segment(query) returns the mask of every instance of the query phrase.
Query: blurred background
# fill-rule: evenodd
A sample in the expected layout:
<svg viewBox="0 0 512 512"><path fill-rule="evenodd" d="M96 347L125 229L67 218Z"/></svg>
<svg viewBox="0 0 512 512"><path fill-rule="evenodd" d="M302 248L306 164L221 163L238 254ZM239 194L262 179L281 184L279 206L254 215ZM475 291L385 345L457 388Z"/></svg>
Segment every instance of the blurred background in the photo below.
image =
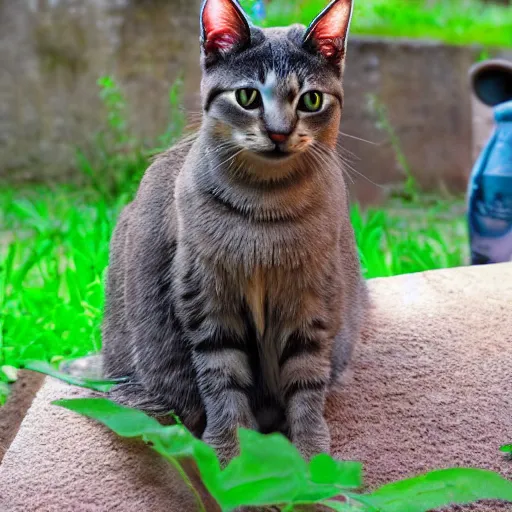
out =
<svg viewBox="0 0 512 512"><path fill-rule="evenodd" d="M99 327L103 303L103 279L108 260L108 243L120 209L131 199L150 157L172 145L199 116L199 0L0 0L0 398L15 375L15 368L28 359L60 360L100 349ZM496 56L512 60L512 8L507 1L459 0L356 0L345 74L345 109L339 139L353 201L352 216L365 275L370 278L469 264L465 196L472 164L493 128L492 111L472 95L467 74L473 63ZM323 0L241 0L258 24L265 26L286 25L297 22L308 24L327 3Z"/></svg>

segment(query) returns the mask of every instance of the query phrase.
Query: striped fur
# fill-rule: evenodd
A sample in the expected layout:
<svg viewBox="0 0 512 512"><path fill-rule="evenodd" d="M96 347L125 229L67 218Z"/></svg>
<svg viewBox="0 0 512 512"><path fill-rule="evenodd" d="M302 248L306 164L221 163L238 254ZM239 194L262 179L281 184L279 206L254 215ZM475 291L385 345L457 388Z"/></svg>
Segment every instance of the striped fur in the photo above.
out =
<svg viewBox="0 0 512 512"><path fill-rule="evenodd" d="M297 25L287 29L262 30L250 27L250 42L218 55L203 53L203 84L204 114L199 134L161 155L146 172L134 201L123 210L112 240L103 336L105 376L130 378L114 389L111 396L120 402L161 415L173 410L188 427L217 449L224 461L237 453L236 427L257 428L264 432L280 431L288 435L306 458L330 450L329 432L323 416L326 394L342 370L364 320L367 300L348 212L347 192L335 146L342 109L341 62L334 65L310 45L302 44L306 28ZM272 98L272 108L254 113L235 107L228 92L246 80ZM320 113L303 116L291 107L303 90L311 87L326 92L326 104ZM291 129L286 158L274 159L260 155L267 149L269 122L274 130Z"/></svg>

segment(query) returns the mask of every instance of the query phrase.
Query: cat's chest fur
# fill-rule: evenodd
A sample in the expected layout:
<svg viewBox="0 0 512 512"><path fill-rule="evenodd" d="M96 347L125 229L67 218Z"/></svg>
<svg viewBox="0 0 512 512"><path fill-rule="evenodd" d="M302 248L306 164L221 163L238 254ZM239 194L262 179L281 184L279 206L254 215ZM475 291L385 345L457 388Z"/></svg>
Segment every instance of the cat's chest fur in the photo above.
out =
<svg viewBox="0 0 512 512"><path fill-rule="evenodd" d="M255 372L261 376L260 384L274 396L278 396L280 388L280 360L290 335L307 324L308 319L322 317L324 313L320 298L323 293L322 287L333 267L339 266L339 244L342 219L339 215L340 203L344 193L343 185L325 176L312 173L291 182L289 186L271 190L219 181L215 182L205 181L205 172L198 172L196 160L193 167L186 167L178 178L176 187L178 231L178 264L186 266L188 261L195 260L202 276L203 295L214 318L223 317L240 333L250 333L247 343L252 344L251 360L259 362Z"/></svg>
<svg viewBox="0 0 512 512"><path fill-rule="evenodd" d="M298 328L310 311L317 305L313 299L314 291L298 268L293 272L278 267L268 268L256 265L251 272L239 275L238 280L240 287L241 299L245 305L249 324L253 333L252 342L256 344L254 348L258 355L258 371L261 375L260 383L267 392L277 398L280 396L281 381L280 372L280 360L285 350L286 343L291 333Z"/></svg>
<svg viewBox="0 0 512 512"><path fill-rule="evenodd" d="M261 266L257 266L244 284L243 289L244 298L253 320L257 333L260 338L264 337L267 320L266 315L267 286L268 277L264 270Z"/></svg>
<svg viewBox="0 0 512 512"><path fill-rule="evenodd" d="M176 192L178 215L178 237L185 241L193 252L214 263L219 263L228 268L242 268L248 280L248 294L254 303L260 301L270 273L280 275L275 269L282 269L286 272L296 269L319 268L330 259L339 237L343 220L339 215L345 201L345 188L340 172L322 174L305 171L287 185L271 189L233 182L228 175L209 175L202 162L192 157L187 163L177 179Z"/></svg>
<svg viewBox="0 0 512 512"><path fill-rule="evenodd" d="M269 311L280 306L276 296L272 296L271 291L268 287L269 281L269 274L261 267L256 267L253 272L242 284L242 294L255 330L258 356L260 363L259 370L263 376L263 380L268 391L277 394L279 386L279 368L278 361L283 348L275 325L271 321Z"/></svg>

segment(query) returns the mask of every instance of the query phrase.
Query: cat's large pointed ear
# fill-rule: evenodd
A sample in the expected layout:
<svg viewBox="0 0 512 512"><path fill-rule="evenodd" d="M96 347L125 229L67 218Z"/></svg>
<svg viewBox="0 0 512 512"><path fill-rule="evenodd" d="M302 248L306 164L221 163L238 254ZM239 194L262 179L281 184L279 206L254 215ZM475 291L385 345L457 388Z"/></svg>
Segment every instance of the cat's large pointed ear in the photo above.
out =
<svg viewBox="0 0 512 512"><path fill-rule="evenodd" d="M352 0L335 0L330 3L310 25L305 34L303 42L305 49L319 53L329 62L335 66L341 68L346 49L347 38L352 14L353 4Z"/></svg>
<svg viewBox="0 0 512 512"><path fill-rule="evenodd" d="M242 49L250 44L250 29L249 24L241 7L237 0L204 0L201 12L201 42L203 51L207 57L218 55L225 55L233 51Z"/></svg>

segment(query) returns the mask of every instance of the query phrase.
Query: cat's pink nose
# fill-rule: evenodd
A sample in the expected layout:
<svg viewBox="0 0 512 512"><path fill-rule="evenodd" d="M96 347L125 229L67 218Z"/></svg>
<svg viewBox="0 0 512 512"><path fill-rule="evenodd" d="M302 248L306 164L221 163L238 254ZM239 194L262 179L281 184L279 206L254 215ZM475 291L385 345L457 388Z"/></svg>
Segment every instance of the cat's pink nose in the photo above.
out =
<svg viewBox="0 0 512 512"><path fill-rule="evenodd" d="M268 132L270 133L268 133L270 139L275 143L284 143L288 139L289 135L290 134Z"/></svg>

